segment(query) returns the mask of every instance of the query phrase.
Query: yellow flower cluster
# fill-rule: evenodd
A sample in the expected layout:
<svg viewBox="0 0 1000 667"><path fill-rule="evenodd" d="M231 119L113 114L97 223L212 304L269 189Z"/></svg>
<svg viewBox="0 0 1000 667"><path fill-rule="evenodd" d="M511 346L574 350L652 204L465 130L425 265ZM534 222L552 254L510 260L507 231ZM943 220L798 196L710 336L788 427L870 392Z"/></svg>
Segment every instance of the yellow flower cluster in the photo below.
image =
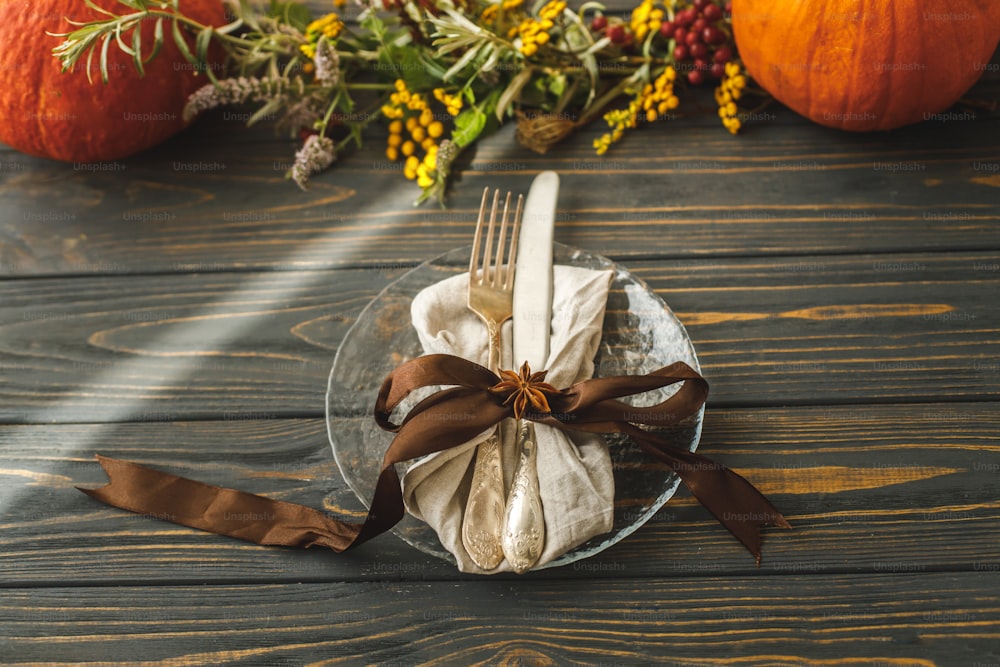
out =
<svg viewBox="0 0 1000 667"><path fill-rule="evenodd" d="M643 0L641 4L632 11L630 22L630 26L637 42L641 42L649 33L654 33L659 31L664 17L664 9L654 7L655 0Z"/></svg>
<svg viewBox="0 0 1000 667"><path fill-rule="evenodd" d="M505 12L519 7L523 4L524 0L501 0L501 2L496 2L486 7L480 15L480 23L489 25L493 23L501 11Z"/></svg>
<svg viewBox="0 0 1000 667"><path fill-rule="evenodd" d="M719 107L719 115L724 126L728 131L734 135L738 133L741 127L741 122L738 116L738 108L736 102L741 96L743 90L747 85L746 80L738 63L730 62L725 65L725 76L715 91L715 99Z"/></svg>
<svg viewBox="0 0 1000 667"><path fill-rule="evenodd" d="M410 180L416 179L420 187L427 187L433 183L432 173L435 168L438 148L438 140L444 133L444 123L435 119L426 96L418 92L410 91L403 80L399 79L394 82L395 92L390 95L390 101L382 107L382 113L390 120L386 151L386 157L393 162L405 157L404 174ZM450 96L442 89L434 89L434 97L447 106L450 114L453 108L456 115L461 106L460 96ZM418 148L424 152L422 160L417 154ZM407 135L404 139L404 128Z"/></svg>
<svg viewBox="0 0 1000 667"><path fill-rule="evenodd" d="M659 115L663 115L679 106L679 100L674 94L673 85L676 78L676 73L673 67L668 66L652 84L646 84L641 93L641 108L646 114L647 122L654 122Z"/></svg>
<svg viewBox="0 0 1000 667"><path fill-rule="evenodd" d="M451 116L457 116L463 106L463 100L461 95L450 95L442 88L435 88L433 92L434 97L446 107L446 109Z"/></svg>
<svg viewBox="0 0 1000 667"><path fill-rule="evenodd" d="M593 145L597 154L602 155L607 152L611 144L619 140L627 129L635 128L641 113L647 122L654 122L659 116L679 106L679 99L674 95L673 86L676 76L674 68L668 66L654 82L643 87L630 102L628 108L609 111L603 117L611 128L611 131L594 140Z"/></svg>
<svg viewBox="0 0 1000 667"><path fill-rule="evenodd" d="M389 102L381 107L381 111L388 119L402 119L406 114L406 110L421 112L428 107L425 96L418 92L413 92L408 89L405 81L401 79L397 79L394 83L395 92L390 95Z"/></svg>
<svg viewBox="0 0 1000 667"><path fill-rule="evenodd" d="M308 43L300 45L300 51L310 59L315 58L316 46L321 36L326 36L328 40L332 41L338 38L344 27L344 24L336 13L330 13L315 20L307 26L305 34Z"/></svg>
<svg viewBox="0 0 1000 667"><path fill-rule="evenodd" d="M522 20L520 24L510 29L508 37L512 39L516 37L520 37L521 43L519 49L522 54L529 57L535 54L540 46L548 42L552 36L547 32L554 27L556 18L566 9L567 3L563 0L549 0L539 11L538 19L530 17Z"/></svg>
<svg viewBox="0 0 1000 667"><path fill-rule="evenodd" d="M438 146L435 143L427 152L422 160L412 155L408 157L404 166L404 175L407 179L416 180L417 184L422 188L430 187L435 181Z"/></svg>

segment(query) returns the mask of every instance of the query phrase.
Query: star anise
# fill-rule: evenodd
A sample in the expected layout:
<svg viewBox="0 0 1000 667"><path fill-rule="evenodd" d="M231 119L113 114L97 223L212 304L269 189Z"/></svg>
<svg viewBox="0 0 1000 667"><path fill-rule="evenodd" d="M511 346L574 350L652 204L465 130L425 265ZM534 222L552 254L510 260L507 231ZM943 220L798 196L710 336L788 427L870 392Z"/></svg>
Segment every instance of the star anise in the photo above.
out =
<svg viewBox="0 0 1000 667"><path fill-rule="evenodd" d="M502 381L488 389L493 393L501 395L507 394L503 405L513 402L514 417L519 420L530 403L536 410L548 414L551 410L544 392L557 393L559 390L544 381L547 371L532 373L526 360L518 372L503 369L499 373Z"/></svg>

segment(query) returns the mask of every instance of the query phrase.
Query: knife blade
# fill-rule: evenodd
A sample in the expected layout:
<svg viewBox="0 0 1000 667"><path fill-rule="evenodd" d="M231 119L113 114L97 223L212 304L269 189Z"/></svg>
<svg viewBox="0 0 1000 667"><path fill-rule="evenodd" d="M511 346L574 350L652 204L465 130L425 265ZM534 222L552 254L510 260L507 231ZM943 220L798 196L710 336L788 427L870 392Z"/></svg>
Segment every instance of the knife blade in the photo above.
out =
<svg viewBox="0 0 1000 667"><path fill-rule="evenodd" d="M526 199L516 261L517 268L513 290L513 364L518 367L526 360L534 371L541 371L548 358L553 284L553 249L554 223L559 187L559 177L554 171L547 171L539 174L533 181Z"/></svg>
<svg viewBox="0 0 1000 667"><path fill-rule="evenodd" d="M553 248L554 222L560 180L555 172L547 171L536 176L530 188L523 211L513 293L513 362L516 367L525 362L535 371L543 370L548 359L553 288ZM506 507L501 542L504 554L514 571L520 574L531 568L537 561L544 547L545 527L537 474L535 428L531 421L521 420L517 428L519 454Z"/></svg>

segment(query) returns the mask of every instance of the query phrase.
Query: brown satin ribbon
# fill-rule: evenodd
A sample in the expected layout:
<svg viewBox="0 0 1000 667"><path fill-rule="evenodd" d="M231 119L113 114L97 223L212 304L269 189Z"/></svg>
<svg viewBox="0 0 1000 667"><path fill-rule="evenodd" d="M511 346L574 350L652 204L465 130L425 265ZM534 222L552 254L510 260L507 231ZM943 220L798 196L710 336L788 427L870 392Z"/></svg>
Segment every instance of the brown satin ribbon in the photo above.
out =
<svg viewBox="0 0 1000 667"><path fill-rule="evenodd" d="M340 553L392 528L404 515L401 485L393 464L463 444L513 414L513 400L504 406L505 397L489 390L500 382L500 378L484 367L453 355L436 354L419 357L394 369L382 384L373 414L379 426L396 434L386 452L368 515L363 523L344 523L305 506L190 480L133 463L97 456L109 477L109 484L97 489L79 489L108 505L259 544L307 548L316 544ZM669 465L698 500L760 561L762 525L790 528L786 520L754 486L737 474L703 456L677 448L638 425L670 426L696 413L707 397L708 382L686 364L678 362L645 375L593 378L546 396L551 412L546 414L529 407L523 418L568 431L626 434L651 456ZM654 406L637 408L615 399L680 383L684 383L673 396ZM394 408L416 388L448 386L417 403L398 425L390 420Z"/></svg>

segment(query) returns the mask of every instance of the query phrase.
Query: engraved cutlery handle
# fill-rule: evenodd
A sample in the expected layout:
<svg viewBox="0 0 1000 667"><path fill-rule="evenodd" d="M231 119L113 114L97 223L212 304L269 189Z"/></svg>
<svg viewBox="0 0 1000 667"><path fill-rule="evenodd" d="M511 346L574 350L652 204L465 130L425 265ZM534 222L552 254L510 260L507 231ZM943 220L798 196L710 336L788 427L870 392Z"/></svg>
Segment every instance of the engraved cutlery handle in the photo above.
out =
<svg viewBox="0 0 1000 667"><path fill-rule="evenodd" d="M471 487L462 524L462 535L463 545L476 565L485 570L491 570L497 567L503 559L503 551L500 543L504 517L504 494L499 432L499 430L477 446Z"/></svg>
<svg viewBox="0 0 1000 667"><path fill-rule="evenodd" d="M491 570L499 566L504 556L500 538L503 530L505 492L501 453L501 433L499 424L493 435L477 446L471 486L462 523L462 537L463 545L475 564L483 570ZM489 367L495 370L499 367L500 345L500 327L495 321L487 321Z"/></svg>
<svg viewBox="0 0 1000 667"><path fill-rule="evenodd" d="M539 560L545 540L545 526L537 473L537 446L533 424L525 419L519 423L518 440L521 446L519 459L512 483L512 487L507 502L502 541L503 553L514 570L519 574L528 570Z"/></svg>

